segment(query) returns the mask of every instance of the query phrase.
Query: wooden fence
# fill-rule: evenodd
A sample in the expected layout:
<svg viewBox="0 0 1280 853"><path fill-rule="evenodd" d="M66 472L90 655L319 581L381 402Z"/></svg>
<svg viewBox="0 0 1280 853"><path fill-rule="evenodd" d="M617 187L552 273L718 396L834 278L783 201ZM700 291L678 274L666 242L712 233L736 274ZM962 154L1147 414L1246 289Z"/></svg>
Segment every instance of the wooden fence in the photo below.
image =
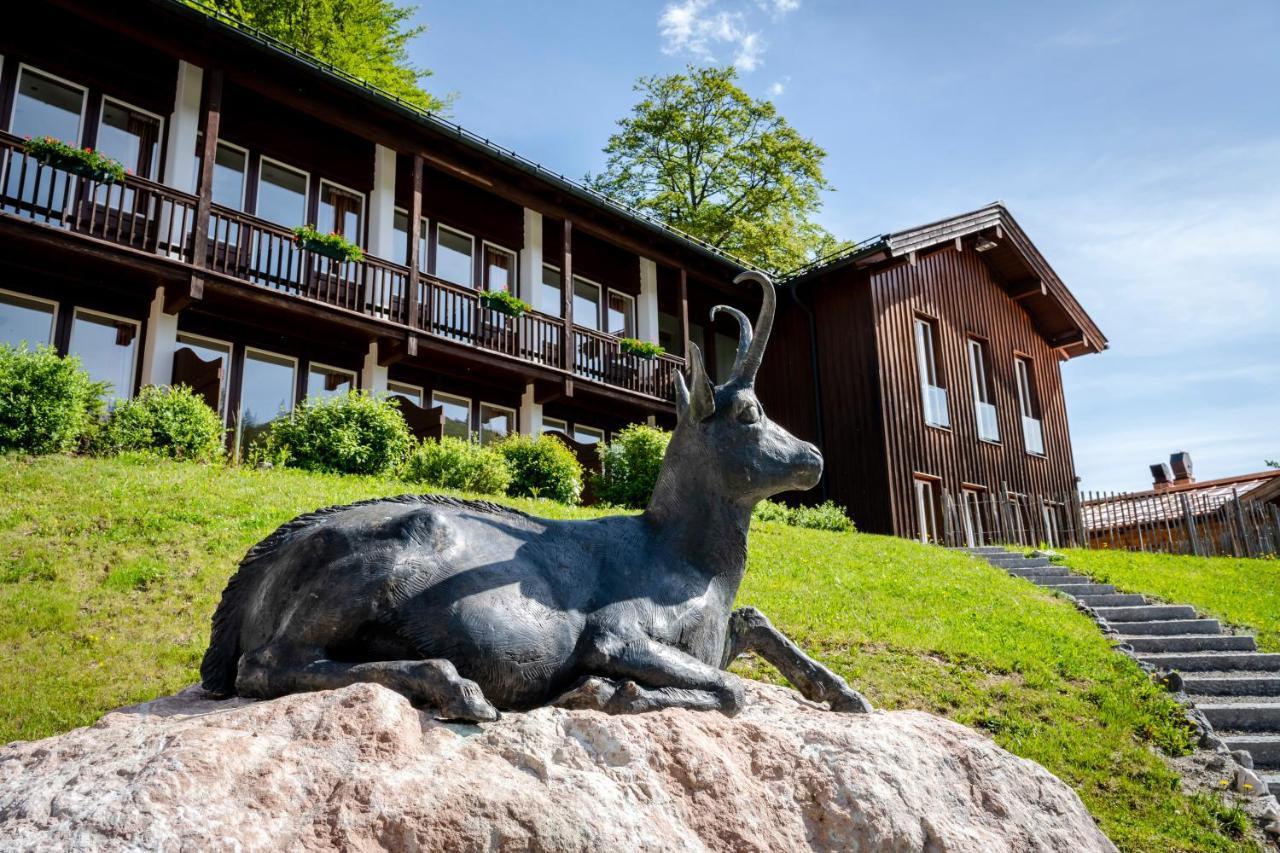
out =
<svg viewBox="0 0 1280 853"><path fill-rule="evenodd" d="M1190 555L1252 557L1280 556L1280 505L1250 500L1236 492L1213 494L1177 492L1156 493L1080 492L1046 495L1007 494L1002 498L987 492L942 490L938 526L943 544L953 547L1007 544L1030 546L1105 548Z"/></svg>

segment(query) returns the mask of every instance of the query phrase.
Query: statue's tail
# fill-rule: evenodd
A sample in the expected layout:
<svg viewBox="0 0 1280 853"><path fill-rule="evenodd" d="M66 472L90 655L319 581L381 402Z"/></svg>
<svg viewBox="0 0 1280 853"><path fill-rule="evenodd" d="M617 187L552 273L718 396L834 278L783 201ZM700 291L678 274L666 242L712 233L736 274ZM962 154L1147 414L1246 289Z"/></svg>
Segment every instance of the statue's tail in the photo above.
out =
<svg viewBox="0 0 1280 853"><path fill-rule="evenodd" d="M235 696L235 685L240 655L240 641L244 610L243 602L239 587L243 582L241 573L237 572L230 580L213 617L210 643L203 659L200 670L202 685L205 690L220 697Z"/></svg>

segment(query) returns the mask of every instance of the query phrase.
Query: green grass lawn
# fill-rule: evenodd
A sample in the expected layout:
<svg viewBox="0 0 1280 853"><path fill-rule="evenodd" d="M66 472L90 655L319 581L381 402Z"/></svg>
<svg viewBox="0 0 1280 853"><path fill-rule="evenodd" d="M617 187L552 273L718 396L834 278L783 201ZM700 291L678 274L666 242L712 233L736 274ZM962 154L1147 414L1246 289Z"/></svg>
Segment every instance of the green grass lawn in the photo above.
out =
<svg viewBox="0 0 1280 853"><path fill-rule="evenodd" d="M1003 747L1039 762L1073 786L1121 849L1140 851L1252 850L1223 833L1226 816L1212 797L1181 795L1176 777L1156 753L1185 751L1189 736L1176 706L1125 658L1112 652L1094 625L1063 600L967 556L888 537L831 533L757 523L740 603L757 606L882 707L927 709L986 731ZM195 681L215 603L243 551L285 520L320 506L411 490L397 481L114 459L24 458L0 456L0 649L0 739L37 738L89 723L110 708L171 692ZM588 517L594 513L530 501L509 502L545 516ZM748 664L739 668L755 677L777 678L770 668Z"/></svg>
<svg viewBox="0 0 1280 853"><path fill-rule="evenodd" d="M1113 584L1121 591L1153 595L1171 603L1190 604L1203 613L1256 634L1259 649L1280 653L1280 561L1273 559L1186 556L1102 550L1073 549L1066 552L1072 567L1101 581Z"/></svg>

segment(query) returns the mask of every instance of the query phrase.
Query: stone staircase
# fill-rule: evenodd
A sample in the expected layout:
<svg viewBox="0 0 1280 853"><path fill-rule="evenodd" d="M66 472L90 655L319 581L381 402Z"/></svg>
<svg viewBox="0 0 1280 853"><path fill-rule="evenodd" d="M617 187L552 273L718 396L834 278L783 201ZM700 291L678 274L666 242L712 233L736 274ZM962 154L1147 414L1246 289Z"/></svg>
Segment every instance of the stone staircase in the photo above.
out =
<svg viewBox="0 0 1280 853"><path fill-rule="evenodd" d="M1116 642L1131 647L1133 658L1158 670L1178 673L1182 689L1229 749L1247 751L1252 758L1253 770L1268 786L1271 794L1280 795L1280 654L1257 652L1254 636L1226 633L1217 619L1201 618L1191 606L1151 603L1143 595L1119 593L1113 585L1098 583L1044 557L1026 557L1023 553L992 546L965 550L1035 584L1059 591L1085 606L1117 633Z"/></svg>

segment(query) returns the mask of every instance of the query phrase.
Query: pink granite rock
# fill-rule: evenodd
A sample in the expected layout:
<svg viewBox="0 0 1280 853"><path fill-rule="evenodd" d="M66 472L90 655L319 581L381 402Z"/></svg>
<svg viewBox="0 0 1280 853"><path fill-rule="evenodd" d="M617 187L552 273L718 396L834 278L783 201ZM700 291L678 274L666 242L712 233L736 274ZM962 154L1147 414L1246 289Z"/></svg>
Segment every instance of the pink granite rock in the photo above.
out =
<svg viewBox="0 0 1280 853"><path fill-rule="evenodd" d="M388 690L369 684L263 702L206 700L198 688L108 714L95 725L37 742L19 742L0 749L0 846L4 849L149 850L521 850L525 851L650 850L1072 851L1113 850L1071 789L1035 763L1015 757L972 730L920 712L831 715L784 689L750 683L748 707L737 717L673 710L630 718L548 708L508 715L482 726L440 723Z"/></svg>

